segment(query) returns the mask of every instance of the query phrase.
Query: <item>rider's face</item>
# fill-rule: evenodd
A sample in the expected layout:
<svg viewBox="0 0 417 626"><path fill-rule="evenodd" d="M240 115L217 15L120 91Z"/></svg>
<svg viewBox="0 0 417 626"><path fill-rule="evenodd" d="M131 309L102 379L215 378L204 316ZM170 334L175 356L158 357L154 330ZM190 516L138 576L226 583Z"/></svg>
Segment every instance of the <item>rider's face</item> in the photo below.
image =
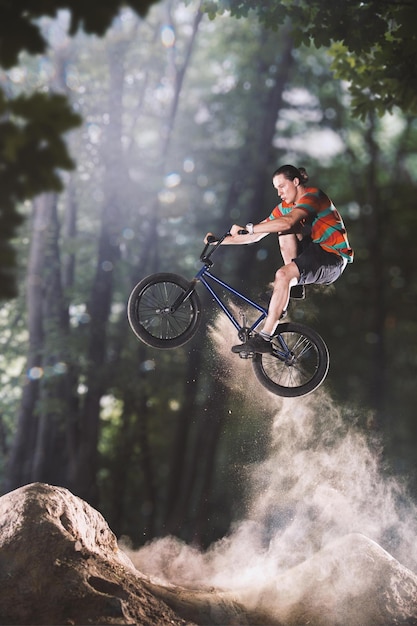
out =
<svg viewBox="0 0 417 626"><path fill-rule="evenodd" d="M297 196L297 192L299 184L299 179L295 178L293 181L289 180L282 174L279 174L273 178L273 184L277 191L278 195L281 199L283 201L288 204L291 204L295 202Z"/></svg>

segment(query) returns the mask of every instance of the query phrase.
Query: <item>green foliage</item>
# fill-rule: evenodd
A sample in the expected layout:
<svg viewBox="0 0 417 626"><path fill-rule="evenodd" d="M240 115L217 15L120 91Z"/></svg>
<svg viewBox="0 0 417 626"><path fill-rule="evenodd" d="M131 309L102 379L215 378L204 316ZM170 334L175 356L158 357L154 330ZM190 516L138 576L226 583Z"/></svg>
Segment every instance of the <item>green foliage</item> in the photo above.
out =
<svg viewBox="0 0 417 626"><path fill-rule="evenodd" d="M301 0L297 2L286 0L261 1L253 0L219 0L204 5L211 18L228 12L236 18L246 17L253 11L264 25L275 30L290 19L295 46L312 43L317 47L326 47L333 58L336 77L350 82L353 99L352 110L357 117L364 119L367 114L377 111L381 115L397 106L408 112L417 112L417 34L414 26L417 19L417 4L412 2L381 2L377 0L342 0L336 3L330 3L326 0Z"/></svg>
<svg viewBox="0 0 417 626"><path fill-rule="evenodd" d="M128 5L141 16L145 16L151 6L159 0L116 0L80 2L76 0L15 0L11 2L3 3L0 9L0 64L7 69L17 64L19 53L24 50L31 54L43 54L46 50L47 44L40 27L39 21L43 16L56 17L59 11L66 9L70 12L71 21L70 26L70 35L75 35L81 28L87 33L103 35L119 12L122 6Z"/></svg>
<svg viewBox="0 0 417 626"><path fill-rule="evenodd" d="M13 100L7 100L0 91L0 186L2 190L0 205L0 297L7 298L15 296L15 252L11 242L22 219L17 208L19 203L45 191L58 191L62 189L62 184L58 169L71 169L74 163L69 157L63 135L81 123L80 115L73 113L65 97L59 95L38 93L31 96L20 96Z"/></svg>
<svg viewBox="0 0 417 626"><path fill-rule="evenodd" d="M32 198L43 191L62 190L62 183L57 170L62 169L72 169L74 165L68 154L64 136L68 131L80 125L81 117L72 111L65 97L57 94L44 94L38 93L30 96L20 96L7 102L0 93L0 114L4 121L0 121L1 168L0 173L0 182L4 198L10 198L10 202L17 202Z"/></svg>

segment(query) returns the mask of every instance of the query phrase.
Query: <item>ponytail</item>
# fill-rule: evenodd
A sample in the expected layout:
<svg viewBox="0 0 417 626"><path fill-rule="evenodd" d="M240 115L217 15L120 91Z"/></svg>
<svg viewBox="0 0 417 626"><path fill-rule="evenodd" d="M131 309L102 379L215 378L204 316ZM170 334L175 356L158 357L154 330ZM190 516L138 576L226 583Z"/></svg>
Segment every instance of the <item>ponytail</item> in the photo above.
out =
<svg viewBox="0 0 417 626"><path fill-rule="evenodd" d="M304 185L308 182L309 177L306 171L303 167L298 168L292 165L283 165L276 170L273 174L272 178L280 174L284 175L287 180L295 180L293 179L298 178L301 184Z"/></svg>

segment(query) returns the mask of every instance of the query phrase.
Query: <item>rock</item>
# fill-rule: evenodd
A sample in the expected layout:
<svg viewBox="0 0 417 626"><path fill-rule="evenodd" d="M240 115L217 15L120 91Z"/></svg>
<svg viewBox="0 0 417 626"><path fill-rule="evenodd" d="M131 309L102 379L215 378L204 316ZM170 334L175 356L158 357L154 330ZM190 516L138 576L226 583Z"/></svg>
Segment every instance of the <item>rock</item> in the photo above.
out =
<svg viewBox="0 0 417 626"><path fill-rule="evenodd" d="M35 483L16 490L0 498L0 624L139 624L149 626L160 624L185 625L185 621L147 590L130 561L119 549L115 537L100 514L66 489Z"/></svg>
<svg viewBox="0 0 417 626"><path fill-rule="evenodd" d="M153 584L137 571L128 557L119 549L116 539L101 514L66 489L35 482L0 497L0 624L14 625L137 624L141 626L193 626L197 624L238 624L243 626L248 623L244 609L229 599L217 599L215 594L194 594L189 590L184 594Z"/></svg>

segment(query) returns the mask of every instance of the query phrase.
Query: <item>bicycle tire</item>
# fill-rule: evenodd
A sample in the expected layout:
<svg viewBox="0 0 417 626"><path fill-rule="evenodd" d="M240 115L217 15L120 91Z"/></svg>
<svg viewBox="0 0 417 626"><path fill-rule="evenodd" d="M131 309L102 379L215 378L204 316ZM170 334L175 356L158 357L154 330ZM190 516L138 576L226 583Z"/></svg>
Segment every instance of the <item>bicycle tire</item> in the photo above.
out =
<svg viewBox="0 0 417 626"><path fill-rule="evenodd" d="M141 341L150 346L161 349L170 349L180 347L189 341L197 332L201 319L201 303L198 295L194 290L175 312L169 309L181 294L188 289L190 282L180 275L169 273L158 273L146 277L134 287L128 299L127 312L129 324L134 333Z"/></svg>
<svg viewBox="0 0 417 626"><path fill-rule="evenodd" d="M316 390L326 378L329 367L329 354L328 349L323 339L315 330L300 324L288 322L280 324L272 341L274 349L272 354L256 354L252 362L255 374L259 382L272 393L284 397L297 397L306 395ZM286 360L277 355L282 351L279 342L279 335L291 351L291 358Z"/></svg>

